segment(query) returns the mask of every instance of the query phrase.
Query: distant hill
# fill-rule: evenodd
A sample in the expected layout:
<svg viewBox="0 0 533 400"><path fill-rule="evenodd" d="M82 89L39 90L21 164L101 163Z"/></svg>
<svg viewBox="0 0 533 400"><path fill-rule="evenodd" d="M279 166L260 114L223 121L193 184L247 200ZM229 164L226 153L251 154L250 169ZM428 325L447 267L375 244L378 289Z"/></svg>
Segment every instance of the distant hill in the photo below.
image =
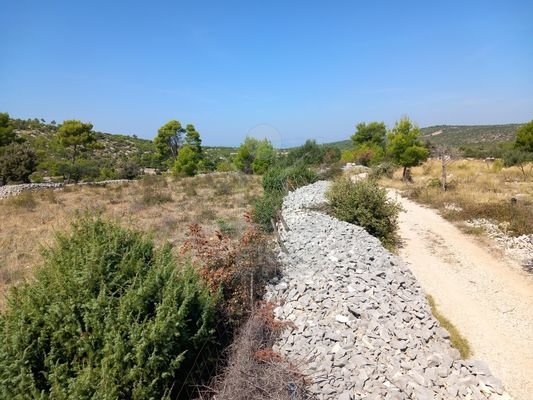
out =
<svg viewBox="0 0 533 400"><path fill-rule="evenodd" d="M435 144L442 144L455 147L476 144L493 144L512 141L515 139L517 130L523 124L505 124L503 125L440 125L421 128L421 132L422 138L430 141ZM327 144L343 150L352 148L352 144L351 140L346 140L329 143Z"/></svg>
<svg viewBox="0 0 533 400"><path fill-rule="evenodd" d="M139 161L142 166L147 167L155 167L155 162L156 148L152 140L139 138L135 135L131 136L127 135L99 132L95 132L100 148L96 150L95 149L90 158L102 164L109 165L116 165L122 161L134 158ZM43 120L35 119L11 119L11 122L17 134L21 137L25 139L40 153L42 158L53 159L61 158L54 146L54 136L59 126L55 122L47 123ZM236 151L235 147L204 146L204 151L215 159L228 159L232 153Z"/></svg>
<svg viewBox="0 0 533 400"><path fill-rule="evenodd" d="M422 138L427 139L436 144L442 144L457 147L464 145L486 143L494 143L509 142L515 139L517 130L522 124L507 124L503 125L442 125L426 127L421 129Z"/></svg>
<svg viewBox="0 0 533 400"><path fill-rule="evenodd" d="M155 146L151 140L142 139L135 136L131 136L119 134L113 134L101 132L95 132L100 148L95 151L91 158L96 159L105 160L112 164L124 159L135 157L140 160L148 161L155 150ZM24 120L20 119L12 119L11 123L18 135L27 140L36 149L42 152L46 152L48 156L54 157L57 150L54 146L54 137L59 126L54 123L45 123L43 120L33 119Z"/></svg>

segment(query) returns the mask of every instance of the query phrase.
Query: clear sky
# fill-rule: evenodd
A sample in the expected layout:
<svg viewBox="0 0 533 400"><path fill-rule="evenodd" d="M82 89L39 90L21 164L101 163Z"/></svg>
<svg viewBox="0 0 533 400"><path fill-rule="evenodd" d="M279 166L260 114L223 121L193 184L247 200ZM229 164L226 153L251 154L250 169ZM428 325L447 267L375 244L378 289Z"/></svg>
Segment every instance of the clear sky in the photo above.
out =
<svg viewBox="0 0 533 400"><path fill-rule="evenodd" d="M247 134L270 137L277 146L299 144L306 138L328 141L347 139L353 132L355 123L381 119L389 125L405 114L422 126L437 124L484 124L522 122L533 119L533 1L323 1L94 1L36 1L14 0L2 2L0 32L0 110L19 118L78 119L92 122L97 130L153 138L159 126L172 119L195 124L207 145L237 145Z"/></svg>

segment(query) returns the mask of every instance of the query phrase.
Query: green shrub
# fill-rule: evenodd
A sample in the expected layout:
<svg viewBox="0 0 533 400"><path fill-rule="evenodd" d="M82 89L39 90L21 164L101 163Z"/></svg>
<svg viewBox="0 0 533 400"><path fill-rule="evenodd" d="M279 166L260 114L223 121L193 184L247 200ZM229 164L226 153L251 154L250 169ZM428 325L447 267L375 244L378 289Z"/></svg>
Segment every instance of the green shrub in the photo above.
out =
<svg viewBox="0 0 533 400"><path fill-rule="evenodd" d="M6 311L0 317L0 398L81 399L158 399L175 397L182 387L187 388L207 367L202 349L212 339L215 301L191 267L176 268L169 245L158 250L138 232L127 230L101 220L82 219L68 235L59 235L55 247L46 252L44 265L36 271L36 279L13 290L10 294Z"/></svg>
<svg viewBox="0 0 533 400"><path fill-rule="evenodd" d="M137 161L133 160L127 160L120 164L117 175L119 179L128 179L130 180L138 178L141 174L141 167Z"/></svg>
<svg viewBox="0 0 533 400"><path fill-rule="evenodd" d="M61 162L57 164L57 173L63 176L65 181L72 181L77 183L82 180L93 181L97 179L100 175L100 169L95 161L89 160L85 160L81 159L74 162Z"/></svg>
<svg viewBox="0 0 533 400"><path fill-rule="evenodd" d="M263 183L264 193L262 197L254 201L253 206L253 220L260 225L262 229L268 232L272 230L271 219L275 217L276 213L282 206L283 197L287 191L315 182L318 178L317 174L304 165L300 164L295 166L283 168L278 166L270 169L263 175Z"/></svg>
<svg viewBox="0 0 533 400"><path fill-rule="evenodd" d="M253 202L253 218L254 222L258 224L263 230L268 232L272 231L271 219L274 218L278 210L281 208L283 200L283 193L277 192L272 193L268 192L261 197L257 199Z"/></svg>
<svg viewBox="0 0 533 400"><path fill-rule="evenodd" d="M268 170L263 177L263 187L266 192L274 192L283 193L289 190L293 190L297 188L317 181L318 177L316 173L304 165L300 164L295 166L285 168L279 167L275 167Z"/></svg>
<svg viewBox="0 0 533 400"><path fill-rule="evenodd" d="M393 163L385 161L378 164L372 166L370 174L375 178L379 178L383 177L392 178L394 173L397 168L397 166Z"/></svg>
<svg viewBox="0 0 533 400"><path fill-rule="evenodd" d="M388 198L386 190L378 186L376 182L372 180L361 180L354 182L347 178L340 178L333 183L327 195L333 215L338 219L361 226L370 234L380 239L384 246L391 248L397 243L397 238L396 233L398 226L398 214L401 209L399 205Z"/></svg>
<svg viewBox="0 0 533 400"><path fill-rule="evenodd" d="M99 180L103 181L104 180L112 180L117 179L117 172L112 168L106 167L102 167L99 174L98 179Z"/></svg>
<svg viewBox="0 0 533 400"><path fill-rule="evenodd" d="M36 170L37 162L37 157L34 151L25 144L12 143L0 149L0 184L5 184L9 182L22 182L29 183L30 181L29 176Z"/></svg>

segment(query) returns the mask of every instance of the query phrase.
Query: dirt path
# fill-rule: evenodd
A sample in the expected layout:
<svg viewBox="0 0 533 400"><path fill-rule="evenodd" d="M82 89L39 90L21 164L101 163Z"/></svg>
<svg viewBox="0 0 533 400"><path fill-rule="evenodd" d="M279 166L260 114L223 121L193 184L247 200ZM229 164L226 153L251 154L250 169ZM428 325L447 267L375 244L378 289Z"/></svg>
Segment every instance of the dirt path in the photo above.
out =
<svg viewBox="0 0 533 400"><path fill-rule="evenodd" d="M395 192L391 192L391 196L399 201L406 210L400 214L400 234L405 243L399 254L409 263L425 292L433 296L439 309L460 331L469 340L474 358L486 361L493 373L502 380L509 393L517 400L528 400L533 398L533 276L524 272L512 261L497 255L444 219L435 211L401 197Z"/></svg>

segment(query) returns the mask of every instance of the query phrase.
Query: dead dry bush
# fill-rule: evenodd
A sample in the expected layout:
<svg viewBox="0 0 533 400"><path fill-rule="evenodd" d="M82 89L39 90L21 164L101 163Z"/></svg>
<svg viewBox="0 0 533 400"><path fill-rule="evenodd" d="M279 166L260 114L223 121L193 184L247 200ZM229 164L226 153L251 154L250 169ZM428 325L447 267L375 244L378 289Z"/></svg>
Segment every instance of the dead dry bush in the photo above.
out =
<svg viewBox="0 0 533 400"><path fill-rule="evenodd" d="M182 247L181 252L190 256L198 269L201 276L213 292L219 292L223 297L223 313L230 327L238 327L250 314L254 308L254 304L263 297L266 282L271 279L279 273L279 263L276 256L271 239L250 223L250 217L247 215L248 227L238 240L233 240L229 236L219 231L210 239L198 224L190 225L187 239Z"/></svg>
<svg viewBox="0 0 533 400"><path fill-rule="evenodd" d="M287 361L279 354L273 351L272 347L282 331L291 327L291 323L276 321L273 317L273 304L265 301L254 313L242 327L235 340L228 350L228 363L220 375L215 378L211 389L203 392L202 399L212 398L218 400L300 400L313 398L306 390L307 382L304 375L299 372L298 368Z"/></svg>

